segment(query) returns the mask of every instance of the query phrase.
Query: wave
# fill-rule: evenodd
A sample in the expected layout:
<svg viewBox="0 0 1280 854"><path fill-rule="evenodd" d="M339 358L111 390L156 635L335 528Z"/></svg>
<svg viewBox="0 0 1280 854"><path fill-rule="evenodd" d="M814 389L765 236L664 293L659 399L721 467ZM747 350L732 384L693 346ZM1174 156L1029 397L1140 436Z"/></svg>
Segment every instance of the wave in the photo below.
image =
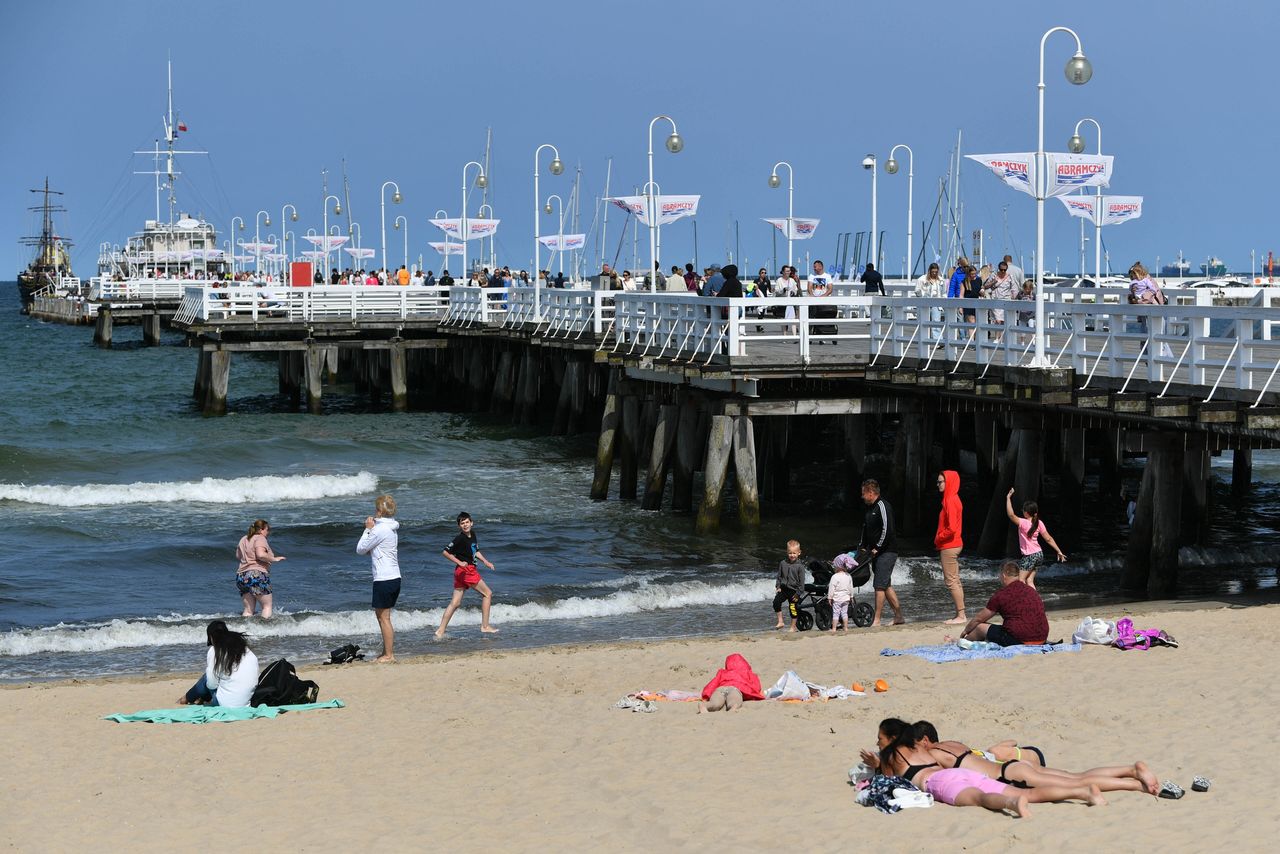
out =
<svg viewBox="0 0 1280 854"><path fill-rule="evenodd" d="M0 484L0 500L71 508L178 502L229 504L264 503L295 500L305 500L368 493L376 490L378 482L376 475L363 471L355 475L258 476L227 479L205 478L199 481L116 484L53 485Z"/></svg>
<svg viewBox="0 0 1280 854"><path fill-rule="evenodd" d="M246 631L254 638L320 637L338 640L378 633L376 619L370 609L351 611L289 614L279 612L269 621L232 619L224 615L174 615L143 619L120 619L94 624L60 624L48 627L14 630L0 636L0 656L21 656L52 653L84 653L127 648L205 645L207 621L224 618L232 628ZM696 581L673 584L640 584L637 588L618 591L603 597L571 597L546 603L494 604L491 617L498 625L544 621L595 619L690 607L733 605L767 601L773 593L772 579L717 584ZM437 627L444 609L396 610L394 621L399 632ZM450 625L479 625L480 616L478 609L460 609Z"/></svg>

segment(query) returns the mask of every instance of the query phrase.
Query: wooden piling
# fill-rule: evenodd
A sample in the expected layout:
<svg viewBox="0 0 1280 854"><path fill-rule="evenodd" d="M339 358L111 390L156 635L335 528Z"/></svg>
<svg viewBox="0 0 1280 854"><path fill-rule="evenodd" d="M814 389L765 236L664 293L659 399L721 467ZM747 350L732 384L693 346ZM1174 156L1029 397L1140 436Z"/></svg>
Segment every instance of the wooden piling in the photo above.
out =
<svg viewBox="0 0 1280 854"><path fill-rule="evenodd" d="M1245 495L1251 488L1252 476L1252 449L1247 448L1238 448L1233 451L1231 490L1234 495Z"/></svg>
<svg viewBox="0 0 1280 854"><path fill-rule="evenodd" d="M408 406L406 359L406 349L403 342L394 342L388 351L390 366L390 382L393 411L402 412L407 410Z"/></svg>
<svg viewBox="0 0 1280 854"><path fill-rule="evenodd" d="M619 486L619 498L623 500L635 500L637 491L638 469L638 456L641 443L640 428L640 403L635 393L627 393L622 396L621 467Z"/></svg>
<svg viewBox="0 0 1280 854"><path fill-rule="evenodd" d="M617 392L617 372L610 372L608 386L597 444L597 449L593 481L590 496L592 500L607 500L619 425L619 396Z"/></svg>
<svg viewBox="0 0 1280 854"><path fill-rule="evenodd" d="M327 360L326 355L327 348L310 345L305 354L305 372L306 400L308 411L312 414L322 414L322 374L324 366Z"/></svg>
<svg viewBox="0 0 1280 854"><path fill-rule="evenodd" d="M203 407L209 382L211 367L210 369L211 356L210 352L200 348L197 352L197 370L192 393L193 399Z"/></svg>
<svg viewBox="0 0 1280 854"><path fill-rule="evenodd" d="M579 363L571 361L564 367L560 383L560 388L551 432L553 436L567 435L571 414L572 400L574 392L573 388L577 381L576 377L579 369Z"/></svg>
<svg viewBox="0 0 1280 854"><path fill-rule="evenodd" d="M737 488L739 521L743 526L758 527L760 523L760 500L757 473L757 465L753 426L751 417L746 415L734 418L733 451L735 478Z"/></svg>
<svg viewBox="0 0 1280 854"><path fill-rule="evenodd" d="M1182 437L1161 435L1152 449L1148 464L1154 469L1154 479L1150 565L1147 588L1148 599L1163 599L1175 596L1178 590L1178 556L1182 524L1181 505L1183 496Z"/></svg>
<svg viewBox="0 0 1280 854"><path fill-rule="evenodd" d="M103 305L99 310L95 322L94 345L103 349L110 349L112 345L113 321L111 308Z"/></svg>
<svg viewBox="0 0 1280 854"><path fill-rule="evenodd" d="M642 505L643 510L660 510L666 484L670 458L675 447L679 414L679 408L675 405L669 404L660 406L651 446L648 471Z"/></svg>
<svg viewBox="0 0 1280 854"><path fill-rule="evenodd" d="M1184 451L1182 461L1182 525L1184 534L1192 536L1183 538L1202 544L1208 536L1211 467L1209 450L1203 436L1185 435L1180 437L1184 443Z"/></svg>
<svg viewBox="0 0 1280 854"><path fill-rule="evenodd" d="M904 443L901 518L902 530L912 532L922 530L924 490L927 476L926 467L927 458L926 423L928 415L904 418L899 426L900 438Z"/></svg>
<svg viewBox="0 0 1280 854"><path fill-rule="evenodd" d="M842 419L843 435L843 453L845 462L846 484L846 499L849 504L856 502L860 493L860 485L863 478L866 454L866 425L868 416L856 415L843 415Z"/></svg>
<svg viewBox="0 0 1280 854"><path fill-rule="evenodd" d="M723 415L712 415L704 460L704 487L702 501L698 511L695 529L698 533L706 533L719 529L722 504L722 493L734 440L734 418Z"/></svg>
<svg viewBox="0 0 1280 854"><path fill-rule="evenodd" d="M698 407L694 401L685 398L679 408L679 420L677 429L675 461L673 475L673 487L672 510L676 512L691 512L693 507L693 481L698 462L700 443Z"/></svg>
<svg viewBox="0 0 1280 854"><path fill-rule="evenodd" d="M1121 578L1121 589L1132 592L1143 592L1147 590L1151 566L1151 549L1155 482L1154 469L1148 456L1136 501L1136 511L1130 528L1124 568Z"/></svg>
<svg viewBox="0 0 1280 854"><path fill-rule="evenodd" d="M1063 527L1072 531L1080 531L1083 513L1084 482L1087 471L1087 452L1086 433L1083 428L1069 427L1063 426L1059 432L1061 453L1059 479L1058 511L1063 521Z"/></svg>
<svg viewBox="0 0 1280 854"><path fill-rule="evenodd" d="M1009 523L1004 508L1007 491L1013 485L1019 456L1019 447L1024 431L1014 430L1010 435L1009 442L1000 458L991 496L989 500L978 543L977 550L981 556L991 558L1005 558Z"/></svg>
<svg viewBox="0 0 1280 854"><path fill-rule="evenodd" d="M226 350L210 351L209 382L202 413L206 416L221 416L226 414L226 400L229 383L231 352Z"/></svg>
<svg viewBox="0 0 1280 854"><path fill-rule="evenodd" d="M144 346L156 346L160 344L161 340L161 318L159 312L145 315L142 319L142 342Z"/></svg>

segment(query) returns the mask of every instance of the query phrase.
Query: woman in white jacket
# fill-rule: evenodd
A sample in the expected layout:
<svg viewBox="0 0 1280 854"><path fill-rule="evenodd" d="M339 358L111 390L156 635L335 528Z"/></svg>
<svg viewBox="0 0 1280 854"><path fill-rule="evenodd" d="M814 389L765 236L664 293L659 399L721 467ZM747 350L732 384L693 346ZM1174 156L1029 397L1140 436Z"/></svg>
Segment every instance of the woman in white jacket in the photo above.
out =
<svg viewBox="0 0 1280 854"><path fill-rule="evenodd" d="M372 603L382 636L383 649L376 661L382 663L394 661L394 633L391 620L391 612L397 601L401 586L401 574L398 562L398 523L394 518L396 511L396 503L390 494L379 496L375 502L375 517L368 517L365 521L365 529L356 548L358 555L371 554L373 586Z"/></svg>
<svg viewBox="0 0 1280 854"><path fill-rule="evenodd" d="M232 708L248 706L259 678L257 657L248 646L246 635L228 629L224 620L213 620L207 627L206 671L193 687L178 701L180 705L199 704Z"/></svg>

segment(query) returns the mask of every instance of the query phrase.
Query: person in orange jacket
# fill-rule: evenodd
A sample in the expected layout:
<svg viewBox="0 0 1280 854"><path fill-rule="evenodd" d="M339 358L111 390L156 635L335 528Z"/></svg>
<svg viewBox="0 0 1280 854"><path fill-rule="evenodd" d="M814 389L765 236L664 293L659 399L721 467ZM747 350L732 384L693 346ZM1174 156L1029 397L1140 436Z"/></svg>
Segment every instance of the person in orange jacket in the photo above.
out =
<svg viewBox="0 0 1280 854"><path fill-rule="evenodd" d="M960 483L958 471L944 470L939 475L937 481L938 490L942 493L942 501L935 541L935 546L939 551L944 580L952 596L956 610L955 617L944 621L948 624L966 624L968 620L965 609L964 594L959 575L958 558L963 548L962 531L962 521L963 507L958 494Z"/></svg>

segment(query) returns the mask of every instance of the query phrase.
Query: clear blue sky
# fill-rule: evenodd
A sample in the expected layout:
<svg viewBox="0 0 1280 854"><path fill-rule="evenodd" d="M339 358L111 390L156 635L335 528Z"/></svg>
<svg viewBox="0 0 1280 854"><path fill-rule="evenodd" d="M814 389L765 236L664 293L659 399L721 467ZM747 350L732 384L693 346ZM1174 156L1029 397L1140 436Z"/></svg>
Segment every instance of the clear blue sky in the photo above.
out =
<svg viewBox="0 0 1280 854"><path fill-rule="evenodd" d="M76 272L88 276L99 241L121 243L154 213L154 197L148 159L130 155L162 134L166 51L173 51L175 102L190 130L182 142L212 153L181 162L180 206L211 218L224 238L231 216L270 210L276 233L282 204L292 201L302 213L295 232L321 228L321 169L337 177L345 155L364 246L379 244L379 185L396 179L406 200L388 208L388 257L401 257L400 235L389 228L397 213L410 219L411 255L441 267L425 241L441 239L426 221L440 207L458 214L462 164L483 155L486 127L493 126L492 185L501 260L525 267L532 253L532 150L543 141L557 144L567 165L583 167L583 230L588 229L611 155L615 194L645 182L646 125L659 112L675 117L687 146L670 156L657 135L656 179L666 193L700 193L699 262L723 261L738 219L742 253L750 264L771 263L771 233L760 217L786 215L786 190L766 187L771 164L785 158L796 167L796 215L822 218L817 237L796 252L832 258L837 233L870 228L870 179L859 160L904 141L915 150L915 220L928 219L959 129L966 153L1034 151L1039 35L1056 24L1077 29L1095 69L1089 85L1070 86L1061 73L1075 46L1065 34L1051 37L1046 52L1046 148L1062 150L1076 120L1089 115L1103 123L1103 151L1117 157L1112 193L1146 195L1144 218L1102 232L1115 269L1137 259L1167 262L1181 249L1198 263L1211 253L1246 271L1251 249L1280 251L1276 222L1280 179L1273 167L1280 10L1265 2L922 2L884 3L688 0L447 3L401 0L172 3L45 0L0 5L0 163L0 279L10 279L28 259L15 240L31 227L29 189L49 176L70 209L62 229L78 242ZM1031 259L1035 202L966 161L962 182L966 229L986 228L989 252L1004 249L1002 207L1008 205L1010 246ZM879 213L888 271L897 276L905 253L906 169L895 176L879 173ZM1047 266L1075 270L1079 225L1050 200L1046 217ZM692 227L688 219L663 230L663 262L693 260ZM552 179L543 161L541 190L568 198L571 175ZM625 214L610 213L610 256ZM543 234L555 232L553 217L543 217ZM620 264L631 265L628 235Z"/></svg>

